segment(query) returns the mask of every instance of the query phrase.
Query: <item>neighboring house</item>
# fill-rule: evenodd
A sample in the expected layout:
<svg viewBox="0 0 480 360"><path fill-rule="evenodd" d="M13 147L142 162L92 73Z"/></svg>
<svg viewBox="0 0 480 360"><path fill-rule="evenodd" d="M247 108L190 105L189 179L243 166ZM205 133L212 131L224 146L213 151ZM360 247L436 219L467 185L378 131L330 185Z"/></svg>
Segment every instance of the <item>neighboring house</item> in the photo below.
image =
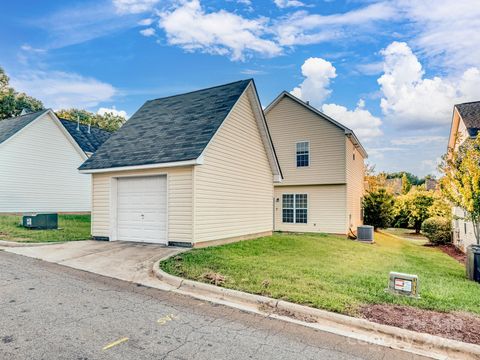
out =
<svg viewBox="0 0 480 360"><path fill-rule="evenodd" d="M215 244L271 234L273 227L272 201L273 197L273 181L281 181L281 174L253 80L246 80L174 96L148 101L134 114L124 126L108 139L98 151L79 168L82 173L92 174L93 188L92 223L92 235L97 239L121 240L158 243L183 246L199 246L207 244Z"/></svg>
<svg viewBox="0 0 480 360"><path fill-rule="evenodd" d="M58 118L52 110L48 109L0 121L0 213L45 212L89 212L91 207L91 183L90 176L79 174L78 167L110 136L110 132Z"/></svg>
<svg viewBox="0 0 480 360"><path fill-rule="evenodd" d="M433 191L437 190L438 186L438 182L436 179L432 178L426 178L425 181L425 189L428 191Z"/></svg>
<svg viewBox="0 0 480 360"><path fill-rule="evenodd" d="M476 137L478 132L480 129L480 101L472 102L454 105L452 122L448 145L449 151L457 151L458 147L467 139ZM463 220L467 214L462 208L454 207L452 210L454 215L453 224L453 237L454 245L465 252L467 247L472 244L476 244L476 240L473 229L473 225L471 222Z"/></svg>
<svg viewBox="0 0 480 360"><path fill-rule="evenodd" d="M355 135L353 131L287 92L282 92L264 111L283 175L283 181L275 185L275 230L299 232L321 232L346 234L351 230L355 232L357 226L362 224L362 200L364 193L364 160L367 154Z"/></svg>
<svg viewBox="0 0 480 360"><path fill-rule="evenodd" d="M385 184L386 186L393 194L398 195L402 194L402 190L403 184L402 178L391 178L385 180Z"/></svg>

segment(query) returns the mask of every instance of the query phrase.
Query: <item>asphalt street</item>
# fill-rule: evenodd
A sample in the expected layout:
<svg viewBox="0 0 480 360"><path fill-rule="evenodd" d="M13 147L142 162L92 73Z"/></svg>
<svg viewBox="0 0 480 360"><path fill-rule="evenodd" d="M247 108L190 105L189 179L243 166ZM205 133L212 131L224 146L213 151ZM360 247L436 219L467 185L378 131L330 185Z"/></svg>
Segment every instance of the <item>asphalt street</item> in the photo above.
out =
<svg viewBox="0 0 480 360"><path fill-rule="evenodd" d="M0 359L73 359L77 360L96 359L367 359L421 359L408 353L352 340L347 338L264 317L166 292L69 268L62 266L0 251Z"/></svg>

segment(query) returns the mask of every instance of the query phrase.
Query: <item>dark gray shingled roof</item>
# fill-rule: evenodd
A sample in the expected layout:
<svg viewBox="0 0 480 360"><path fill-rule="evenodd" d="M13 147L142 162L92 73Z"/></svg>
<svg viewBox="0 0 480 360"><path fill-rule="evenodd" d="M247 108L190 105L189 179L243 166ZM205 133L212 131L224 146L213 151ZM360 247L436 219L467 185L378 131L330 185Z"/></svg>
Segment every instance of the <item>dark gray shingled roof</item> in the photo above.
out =
<svg viewBox="0 0 480 360"><path fill-rule="evenodd" d="M116 132L103 144L93 156L80 166L79 170L110 168L129 166L155 164L191 160L198 158L228 114L234 105L252 80L249 79L183 94L148 101Z"/></svg>
<svg viewBox="0 0 480 360"><path fill-rule="evenodd" d="M64 119L60 119L62 124L70 134L84 152L93 153L112 135L112 132L104 130L94 126L91 126L89 133L88 129L88 125L80 124L78 125L76 121L73 121Z"/></svg>
<svg viewBox="0 0 480 360"><path fill-rule="evenodd" d="M470 136L476 136L480 128L480 100L475 102L471 102L459 104L455 105L460 115L464 122Z"/></svg>
<svg viewBox="0 0 480 360"><path fill-rule="evenodd" d="M34 112L19 116L5 119L0 121L0 143L2 143L8 139L29 124L39 116L49 110L42 110L40 111Z"/></svg>

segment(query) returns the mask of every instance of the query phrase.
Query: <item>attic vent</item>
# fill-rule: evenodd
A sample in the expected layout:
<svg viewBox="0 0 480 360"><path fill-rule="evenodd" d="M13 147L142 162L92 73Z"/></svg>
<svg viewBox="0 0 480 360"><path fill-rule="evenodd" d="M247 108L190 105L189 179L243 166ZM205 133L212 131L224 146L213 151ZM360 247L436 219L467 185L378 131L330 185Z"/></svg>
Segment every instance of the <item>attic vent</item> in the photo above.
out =
<svg viewBox="0 0 480 360"><path fill-rule="evenodd" d="M25 108L23 108L20 114L20 116L26 115L27 114L31 112Z"/></svg>

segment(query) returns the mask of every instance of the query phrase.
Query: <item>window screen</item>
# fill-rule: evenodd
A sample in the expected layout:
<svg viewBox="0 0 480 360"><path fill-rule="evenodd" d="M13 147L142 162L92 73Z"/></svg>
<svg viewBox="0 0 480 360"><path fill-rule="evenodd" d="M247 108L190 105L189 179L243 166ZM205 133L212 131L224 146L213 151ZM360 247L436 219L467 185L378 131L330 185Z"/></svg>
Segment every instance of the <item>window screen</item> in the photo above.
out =
<svg viewBox="0 0 480 360"><path fill-rule="evenodd" d="M307 194L283 194L282 201L282 221L285 223L307 223L308 217L308 205Z"/></svg>
<svg viewBox="0 0 480 360"><path fill-rule="evenodd" d="M305 167L309 166L309 142L298 142L296 145L296 161L297 167Z"/></svg>

